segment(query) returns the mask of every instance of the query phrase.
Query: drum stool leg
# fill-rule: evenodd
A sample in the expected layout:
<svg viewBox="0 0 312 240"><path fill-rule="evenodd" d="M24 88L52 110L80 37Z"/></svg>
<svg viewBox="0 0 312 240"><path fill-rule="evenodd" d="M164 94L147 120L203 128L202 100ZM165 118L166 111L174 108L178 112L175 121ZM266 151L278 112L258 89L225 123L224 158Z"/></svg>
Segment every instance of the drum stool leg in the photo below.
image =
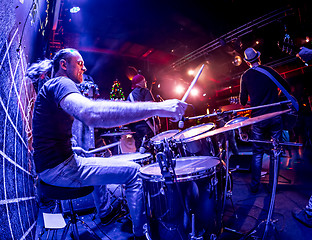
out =
<svg viewBox="0 0 312 240"><path fill-rule="evenodd" d="M65 240L69 229L71 226L72 230L72 235L73 239L78 240L79 240L79 235L77 222L81 223L84 228L91 234L94 239L102 239L82 220L81 220L75 212L73 206L72 199L69 199L68 201L70 210L69 219L69 220L64 229L62 235L61 240Z"/></svg>

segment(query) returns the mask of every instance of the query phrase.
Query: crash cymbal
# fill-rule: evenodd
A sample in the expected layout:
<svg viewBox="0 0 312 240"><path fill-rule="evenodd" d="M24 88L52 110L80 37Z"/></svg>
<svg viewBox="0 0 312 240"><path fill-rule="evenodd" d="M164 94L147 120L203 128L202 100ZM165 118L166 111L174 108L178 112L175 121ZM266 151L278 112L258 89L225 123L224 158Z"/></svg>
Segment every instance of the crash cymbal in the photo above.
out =
<svg viewBox="0 0 312 240"><path fill-rule="evenodd" d="M106 137L111 136L109 137L114 136L121 136L129 134L132 134L136 132L127 131L123 131L125 132L118 132L106 133L99 135L102 137Z"/></svg>
<svg viewBox="0 0 312 240"><path fill-rule="evenodd" d="M243 121L235 123L210 131L204 133L191 138L187 138L182 141L186 142L189 142L198 140L215 135L225 132L243 127L254 124L261 121L272 118L274 117L288 112L292 110L289 109L287 110L286 110L270 113L255 117L247 119Z"/></svg>

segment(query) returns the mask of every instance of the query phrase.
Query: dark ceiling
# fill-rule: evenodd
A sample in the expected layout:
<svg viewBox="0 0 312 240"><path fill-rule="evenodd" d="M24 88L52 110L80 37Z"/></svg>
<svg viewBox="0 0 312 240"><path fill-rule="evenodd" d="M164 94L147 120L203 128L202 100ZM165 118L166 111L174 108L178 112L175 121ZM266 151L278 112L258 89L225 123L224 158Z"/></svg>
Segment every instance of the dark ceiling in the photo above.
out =
<svg viewBox="0 0 312 240"><path fill-rule="evenodd" d="M252 46L261 52L263 64L270 65L282 73L305 67L302 63L293 56L281 51L277 43L287 32L296 43L301 46L307 36L311 35L311 20L312 14L310 1L263 0L258 2L241 0L227 0L201 1L171 0L163 1L117 0L111 1L105 0L62 0L58 26L51 44L51 49L61 47L73 47L78 49L84 58L88 69L87 74L92 76L95 82L100 88L101 97L108 99L110 90L114 80L119 80L126 96L129 95L131 82L127 77L129 67L133 67L147 77L148 84L155 96L159 94L164 98L181 98L183 95L176 95L173 88L179 84L189 85L193 78L185 73L191 68L198 70L203 63L205 68L196 85L200 92L200 97L193 98L189 97L187 101L192 103L199 108L199 113L209 105L227 105L229 97L238 95L239 87L239 75L248 68L244 62L239 66L235 66L232 62L235 55L243 57L243 51L248 47ZM79 6L81 10L75 14L70 13L69 9L74 6ZM254 43L259 40L259 44Z"/></svg>

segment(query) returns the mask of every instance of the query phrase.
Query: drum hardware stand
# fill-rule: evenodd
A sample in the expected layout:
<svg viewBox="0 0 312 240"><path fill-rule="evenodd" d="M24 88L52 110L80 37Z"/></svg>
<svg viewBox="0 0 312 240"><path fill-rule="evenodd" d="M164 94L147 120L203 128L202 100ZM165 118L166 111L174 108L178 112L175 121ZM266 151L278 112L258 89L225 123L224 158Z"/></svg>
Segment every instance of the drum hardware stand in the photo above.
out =
<svg viewBox="0 0 312 240"><path fill-rule="evenodd" d="M225 203L226 199L230 199L231 203L234 213L235 218L238 219L238 218L234 205L232 198L232 192L227 190L228 185L229 169L229 150L228 152L229 145L229 141L227 138L226 143L226 150L225 148L226 154L226 181L224 193L224 197L222 206L221 219L222 220L224 215ZM225 227L223 227L224 230L235 233L236 234L242 235L244 234L234 229L229 228ZM221 160L222 162L222 159Z"/></svg>
<svg viewBox="0 0 312 240"><path fill-rule="evenodd" d="M152 240L152 238L150 236L148 228L148 224L146 222L143 226L143 232L147 240Z"/></svg>
<svg viewBox="0 0 312 240"><path fill-rule="evenodd" d="M191 221L192 219L191 225L192 223L191 227L192 225L191 229L192 229L190 234L189 235L189 240L203 240L203 237L202 236L198 237L195 236L195 216L196 215L192 214L192 218Z"/></svg>
<svg viewBox="0 0 312 240"><path fill-rule="evenodd" d="M281 152L281 148L280 147L281 145L296 146L301 146L301 144L295 143L280 143L275 139L273 137L273 141L249 140L249 142L265 143L274 145L273 146L274 166L274 171L273 184L270 203L267 219L262 221L245 236L240 239L242 240L246 239L250 236L254 238L254 239L258 239L260 238L256 236L252 236L262 230L264 231L261 239L264 240L269 236L269 232L275 231L274 232L276 237L277 235L278 237L278 232L276 228L275 223L279 220L272 220L272 216L275 204L276 190L278 179L278 166L279 156ZM260 228L264 225L265 223L264 230Z"/></svg>
<svg viewBox="0 0 312 240"><path fill-rule="evenodd" d="M239 134L240 140L244 142L259 143L264 143L268 144L273 143L273 147L274 145L274 141L277 141L273 139L273 142L269 141L254 140L250 139L249 139L247 134L242 133L241 129L239 129ZM278 145L285 146L289 146L300 147L303 145L299 143L287 142L279 142ZM291 180L282 175L278 174L278 178L279 177L283 178L286 182L290 184L291 182ZM280 156L280 152L281 154L282 149L279 149L279 154ZM274 153L274 148L273 150L273 155Z"/></svg>
<svg viewBox="0 0 312 240"><path fill-rule="evenodd" d="M226 156L225 154L226 162L226 180L225 184L224 197L222 206L221 219L223 218L225 205L225 201L228 199L230 199L231 203L234 213L236 219L238 219L238 217L236 211L234 207L234 204L232 198L232 191L228 191L228 187L229 169L229 150L228 152L229 145L229 141L227 138L226 143L226 150L225 148Z"/></svg>
<svg viewBox="0 0 312 240"><path fill-rule="evenodd" d="M174 168L175 168L176 164L176 162L173 158L173 154L170 150L168 140L167 142L165 138L164 143L164 152L161 152L157 153L156 158L157 161L161 170L161 173L167 183L169 182L176 185L180 200L185 212L188 219L189 221L190 215L189 217L190 214L184 203L181 191L179 186L177 183L177 179ZM189 240L203 240L203 236L197 237L195 235L195 216L196 215L192 214L191 223L191 233L189 233ZM146 228L146 234L145 232L146 237L148 240L150 239L148 235L148 231Z"/></svg>
<svg viewBox="0 0 312 240"><path fill-rule="evenodd" d="M225 114L229 114L233 113L234 114L239 112L251 110L263 108L267 107L271 107L284 104L288 104L292 102L290 100L286 100L280 102L269 104L258 106L246 108L234 110L222 111L215 112L211 114L202 115L191 117L184 117L184 121L201 119L206 118L214 117L215 116L219 116Z"/></svg>

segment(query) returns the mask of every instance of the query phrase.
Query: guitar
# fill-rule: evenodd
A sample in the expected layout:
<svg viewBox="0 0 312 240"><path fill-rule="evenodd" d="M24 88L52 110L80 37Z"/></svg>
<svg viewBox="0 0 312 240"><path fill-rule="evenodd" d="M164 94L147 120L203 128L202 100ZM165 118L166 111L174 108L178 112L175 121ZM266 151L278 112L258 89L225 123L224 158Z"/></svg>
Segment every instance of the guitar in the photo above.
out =
<svg viewBox="0 0 312 240"><path fill-rule="evenodd" d="M281 50L281 51L286 53L290 55L298 57L298 53L300 52L301 48L302 47L297 47L294 42L294 41L290 36L290 35L286 33L283 39L284 40L278 41L278 46ZM303 61L303 62L307 67L308 65L307 63Z"/></svg>
<svg viewBox="0 0 312 240"><path fill-rule="evenodd" d="M278 41L278 46L281 50L283 52L287 53L287 54L296 56L297 52L298 54L300 50L300 48L296 47L293 40L290 36L290 35L286 33L283 39L284 40Z"/></svg>

